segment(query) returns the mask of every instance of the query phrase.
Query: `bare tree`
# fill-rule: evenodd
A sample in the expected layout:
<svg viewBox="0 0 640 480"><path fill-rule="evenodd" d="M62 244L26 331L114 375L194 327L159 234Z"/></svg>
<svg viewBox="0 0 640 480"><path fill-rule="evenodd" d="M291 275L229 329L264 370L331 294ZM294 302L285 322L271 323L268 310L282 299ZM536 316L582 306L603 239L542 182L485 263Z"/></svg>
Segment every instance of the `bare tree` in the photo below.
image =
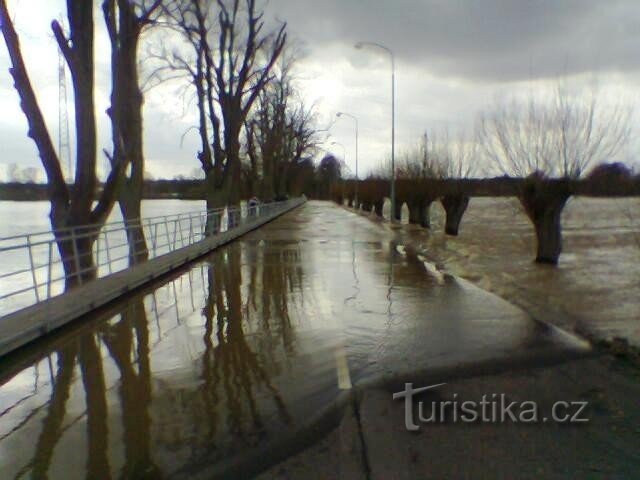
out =
<svg viewBox="0 0 640 480"><path fill-rule="evenodd" d="M261 92L254 109L245 123L247 156L249 157L254 183L261 183L260 194L264 199L282 198L288 194L291 168L299 163L305 154L313 150L318 142L316 130L313 125L315 119L313 108L307 108L303 101L296 97L297 93L292 81L291 71L294 61L292 57L283 58L272 79Z"/></svg>
<svg viewBox="0 0 640 480"><path fill-rule="evenodd" d="M115 201L117 187L125 166L124 161L113 159L110 171L96 205L94 203L98 181L96 171L97 154L96 149L96 126L94 96L94 40L93 1L82 2L67 0L67 13L70 33L65 33L58 21L53 21L52 30L71 74L74 94L76 139L76 174L74 184L70 187L65 184L60 159L54 147L22 55L19 39L8 11L5 0L0 0L0 18L2 32L12 65L10 70L29 128L28 134L35 143L48 179L51 223L66 274L66 286L71 287L85 279L96 277L96 269L92 252L92 246Z"/></svg>
<svg viewBox="0 0 640 480"><path fill-rule="evenodd" d="M588 167L616 156L629 141L633 106L619 102L612 105L603 105L596 89L583 96L571 95L565 85L559 84L552 95L537 98L532 95L525 101L514 98L508 103L495 105L491 110L480 115L478 123L479 140L487 159L504 173L525 177L536 172L549 176L569 178L578 178Z"/></svg>
<svg viewBox="0 0 640 480"><path fill-rule="evenodd" d="M119 204L125 222L129 246L129 263L133 264L146 260L148 256L148 250L141 222L141 202L144 173L143 126L142 108L144 100L139 81L138 64L138 50L141 36L145 28L154 22L163 0L104 0L102 4L103 13L111 45L111 77L112 87L110 115L112 126L113 154L111 158L115 164L130 163L130 168L118 193Z"/></svg>
<svg viewBox="0 0 640 480"><path fill-rule="evenodd" d="M398 178L416 179L435 178L467 178L475 171L476 161L477 144L462 132L452 136L447 129L426 131L421 143L408 151L401 157L396 168Z"/></svg>
<svg viewBox="0 0 640 480"><path fill-rule="evenodd" d="M198 157L206 177L207 209L240 203L241 133L248 115L260 93L271 79L271 72L286 42L285 23L275 31L264 32L263 12L258 11L255 0L174 0L165 10L169 25L181 34L191 49L191 57L176 49L168 56L166 69L186 72L192 85L195 89L198 108L198 129L201 141L201 150Z"/></svg>
<svg viewBox="0 0 640 480"><path fill-rule="evenodd" d="M444 178L467 178L477 171L477 165L478 145L476 141L461 131L452 136L446 129L438 135L434 134L430 135L433 139L432 146L435 155L435 165L431 168L436 171L439 177Z"/></svg>

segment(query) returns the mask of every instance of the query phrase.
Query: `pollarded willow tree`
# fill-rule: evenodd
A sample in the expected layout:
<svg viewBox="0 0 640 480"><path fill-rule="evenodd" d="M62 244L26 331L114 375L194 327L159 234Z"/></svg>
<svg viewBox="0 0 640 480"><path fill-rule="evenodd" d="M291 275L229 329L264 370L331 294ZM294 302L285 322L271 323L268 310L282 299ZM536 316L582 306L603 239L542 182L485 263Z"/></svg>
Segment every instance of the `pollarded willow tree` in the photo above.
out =
<svg viewBox="0 0 640 480"><path fill-rule="evenodd" d="M265 31L264 13L258 9L256 0L173 0L168 3L164 10L168 25L181 36L187 45L187 49L175 47L171 52L164 52L165 71L184 72L195 92L198 110L198 129L201 145L198 157L205 174L207 209L239 204L240 199L241 153L241 134L247 118L260 93L270 81L273 69L286 43L286 24L281 24L277 29Z"/></svg>
<svg viewBox="0 0 640 480"><path fill-rule="evenodd" d="M92 252L92 247L115 202L118 184L126 165L126 158L114 161L95 204L98 181L96 170L97 156L96 124L94 94L95 81L94 70L94 2L67 0L68 34L56 20L52 22L53 33L71 74L74 94L76 141L76 173L73 185L65 184L60 158L54 146L23 57L19 39L5 0L0 0L0 25L12 66L10 70L28 125L28 135L35 143L48 180L51 224L62 260L66 276L66 287L70 287L96 276L96 268Z"/></svg>
<svg viewBox="0 0 640 480"><path fill-rule="evenodd" d="M553 94L536 96L531 95L526 99L513 98L507 103L499 103L479 116L477 129L479 142L488 161L505 174L525 177L532 174L539 174L549 177L578 178L592 165L615 158L627 144L631 131L633 106L620 101L605 103L596 89L584 94L570 94L565 85L558 85Z"/></svg>
<svg viewBox="0 0 640 480"><path fill-rule="evenodd" d="M452 136L447 128L442 130L424 134L424 153L425 163L429 157L428 162L439 178L446 179L461 179L468 178L478 170L478 145L475 139L468 136L461 130ZM461 190L449 193L439 199L446 212L445 232L449 235L457 235L462 217L468 206L470 197ZM423 223L429 225L429 206L427 205L425 214L426 218Z"/></svg>
<svg viewBox="0 0 640 480"><path fill-rule="evenodd" d="M478 126L479 141L485 157L503 173L527 178L519 198L526 213L534 225L537 238L536 262L556 264L562 249L562 243L560 223L562 210L570 196L569 180L578 178L591 166L614 158L628 144L631 128L632 106L619 101L607 104L600 98L596 90L586 95L570 94L565 86L558 85L553 95L536 98L532 96L525 101L514 99L507 104L497 105L491 110L480 115ZM564 181L548 182L549 177L558 177Z"/></svg>
<svg viewBox="0 0 640 480"><path fill-rule="evenodd" d="M470 177L477 169L477 144L473 139L468 137L461 131L452 135L447 128L435 129L425 132L421 143L411 149L401 157L396 168L396 177L400 179L418 180L447 179L460 179ZM430 227L430 206L439 197L427 187L421 186L417 187L415 182L411 182L404 185L404 195L408 200L410 222L420 224L425 227ZM460 193L454 193L440 198L444 208L447 212L447 223L444 230L449 234L457 235L460 220L469 202L469 197ZM397 203L395 215L397 219L401 219L401 209L402 205Z"/></svg>
<svg viewBox="0 0 640 480"><path fill-rule="evenodd" d="M406 155L405 163L410 165L407 169L410 178L467 178L477 171L477 143L474 139L469 137L462 131L451 134L448 128L434 129L425 132L421 143L412 151Z"/></svg>

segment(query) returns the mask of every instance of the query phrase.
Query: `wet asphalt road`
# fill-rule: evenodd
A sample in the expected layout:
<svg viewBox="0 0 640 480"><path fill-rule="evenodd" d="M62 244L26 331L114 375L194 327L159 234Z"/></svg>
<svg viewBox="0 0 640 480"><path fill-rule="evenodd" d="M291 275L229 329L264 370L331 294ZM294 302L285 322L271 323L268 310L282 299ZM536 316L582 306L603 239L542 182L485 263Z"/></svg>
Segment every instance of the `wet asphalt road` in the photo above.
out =
<svg viewBox="0 0 640 480"><path fill-rule="evenodd" d="M61 335L0 362L0 478L138 478L189 477L213 466L238 459L296 432L343 393L372 384L390 385L467 376L557 360L584 353L585 345L577 339L535 321L518 308L465 282L438 271L396 239L393 229L328 203L311 202L220 250L173 277L95 315Z"/></svg>

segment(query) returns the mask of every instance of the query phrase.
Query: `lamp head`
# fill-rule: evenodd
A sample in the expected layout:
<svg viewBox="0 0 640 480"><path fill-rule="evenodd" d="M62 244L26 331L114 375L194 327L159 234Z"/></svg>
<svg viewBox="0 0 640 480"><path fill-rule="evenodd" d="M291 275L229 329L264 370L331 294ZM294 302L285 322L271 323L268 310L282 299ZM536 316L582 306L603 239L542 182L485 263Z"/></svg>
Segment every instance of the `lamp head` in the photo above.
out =
<svg viewBox="0 0 640 480"><path fill-rule="evenodd" d="M336 115L338 117L342 117L343 113L341 112L337 112Z"/></svg>

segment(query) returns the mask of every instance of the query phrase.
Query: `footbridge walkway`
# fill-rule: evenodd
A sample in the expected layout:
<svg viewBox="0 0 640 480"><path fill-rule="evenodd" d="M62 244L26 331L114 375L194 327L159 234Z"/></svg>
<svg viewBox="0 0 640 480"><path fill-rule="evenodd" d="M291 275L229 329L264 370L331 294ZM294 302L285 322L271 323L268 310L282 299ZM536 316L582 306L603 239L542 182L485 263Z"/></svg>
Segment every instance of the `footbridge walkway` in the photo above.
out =
<svg viewBox="0 0 640 480"><path fill-rule="evenodd" d="M248 207L235 207L141 219L137 224L143 227L149 246L149 260L133 266L129 265L129 238L133 238L131 222L128 227L122 222L108 223L101 230L91 253L97 278L83 284L80 265L86 263L76 247L88 235L82 227L68 230L62 241L67 240L73 244L73 258L69 260L78 267L73 275L77 275L82 285L65 292L65 282L69 279L63 268L63 262L70 259L61 259L52 232L44 232L0 238L0 357L116 299L121 296L190 262L303 204L306 199L300 198ZM217 234L206 235L207 225L211 222L219 226Z"/></svg>

